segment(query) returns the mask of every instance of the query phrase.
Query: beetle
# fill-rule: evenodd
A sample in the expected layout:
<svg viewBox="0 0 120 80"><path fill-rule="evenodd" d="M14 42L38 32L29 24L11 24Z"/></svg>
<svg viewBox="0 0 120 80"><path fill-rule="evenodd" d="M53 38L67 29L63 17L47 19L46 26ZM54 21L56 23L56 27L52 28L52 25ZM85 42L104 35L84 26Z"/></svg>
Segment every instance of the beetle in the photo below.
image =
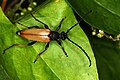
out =
<svg viewBox="0 0 120 80"><path fill-rule="evenodd" d="M3 54L4 54L6 50L15 46L29 46L35 44L37 42L47 42L47 45L46 45L44 50L38 54L35 60L34 59L34 64L43 52L44 53L49 47L49 43L52 41L56 41L61 47L63 51L66 56L67 57L68 57L67 53L61 43L62 39L63 41L67 39L69 41L75 45L82 50L87 57L89 61L90 62L89 67L91 66L91 60L90 58L83 48L69 38L67 37L69 36L67 36L70 30L72 29L82 21L83 19L82 19L77 23L75 24L71 27L65 32L63 30L60 34L58 31L61 27L61 25L65 18L64 18L60 21L59 25L54 31L50 30L48 26L44 23L36 18L35 17L31 12L31 16L37 21L43 24L45 28L41 29L37 26L28 27L28 29L19 31L17 32L16 33L20 36L29 40L31 40L33 41L27 44L14 44L5 49L4 48ZM17 23L23 26L27 27L27 26L18 22ZM91 11L87 13L88 15ZM82 17L84 18L86 16ZM34 27L36 28L33 28Z"/></svg>

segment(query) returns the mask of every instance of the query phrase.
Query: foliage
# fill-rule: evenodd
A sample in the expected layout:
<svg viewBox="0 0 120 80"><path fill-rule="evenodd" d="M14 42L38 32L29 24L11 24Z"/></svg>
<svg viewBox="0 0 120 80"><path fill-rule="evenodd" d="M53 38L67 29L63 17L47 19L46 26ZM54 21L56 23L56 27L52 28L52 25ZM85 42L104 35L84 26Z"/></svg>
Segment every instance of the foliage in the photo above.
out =
<svg viewBox="0 0 120 80"><path fill-rule="evenodd" d="M82 18L83 14L90 10L92 10L92 14L86 18L84 20L91 25L91 26L102 30L110 35L110 34L117 35L115 34L120 34L120 20L119 16L120 14L120 10L119 6L120 2L119 0L74 0L67 0L69 3ZM95 37L91 36L92 35L88 32L87 31L88 35L87 33L88 36L93 50L96 58L98 70L99 75L99 79L102 80L120 80L119 73L120 75L120 68L119 70L120 64L120 60L119 62L120 54L120 39L117 41L113 41L108 38L102 37L104 38L99 39ZM91 29L87 26L84 26L85 29ZM110 36L109 36L110 38L112 37ZM120 38L119 36L118 38Z"/></svg>
<svg viewBox="0 0 120 80"><path fill-rule="evenodd" d="M26 44L31 41L22 38L15 34L18 30L28 29L23 26L18 24L14 25L6 18L1 10L0 11L1 16L0 19L0 45L1 43L0 50L0 63L3 69L8 76L10 80L41 80L73 80L98 80L98 78L96 66L94 56L90 45L88 40L86 36L78 24L74 29L72 29L68 35L69 39L70 38L82 47L87 52L90 57L92 61L92 65L90 68L88 59L82 51L77 47L73 44L66 40L61 42L63 45L65 49L68 54L68 57L66 57L61 49L61 48L56 42L52 41L50 44L50 48L44 53L41 56L35 64L33 62L35 59L38 53L44 50L46 43L39 42L32 46L24 46L26 47L20 46L16 46L11 48L6 51L4 55L2 54L4 49L8 47L13 44ZM35 17L43 22L49 26L51 30L55 30L62 18L66 17L59 32L64 31L66 31L77 22L75 18L71 8L68 6L64 0L59 0L57 1L51 0L40 6L33 12L32 13ZM21 23L27 26L40 26L40 28L44 28L42 24L33 19L33 18L29 13L22 18L23 19L17 20Z"/></svg>

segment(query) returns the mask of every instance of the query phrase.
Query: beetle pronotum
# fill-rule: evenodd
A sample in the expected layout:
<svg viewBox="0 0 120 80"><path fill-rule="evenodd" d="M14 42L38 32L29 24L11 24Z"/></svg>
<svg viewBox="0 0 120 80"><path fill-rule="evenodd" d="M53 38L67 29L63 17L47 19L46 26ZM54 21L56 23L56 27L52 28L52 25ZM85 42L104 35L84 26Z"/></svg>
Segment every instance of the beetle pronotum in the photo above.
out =
<svg viewBox="0 0 120 80"><path fill-rule="evenodd" d="M37 26L32 26L37 28L32 28L24 30L19 31L16 33L20 36L29 40L32 40L33 42L26 44L14 44L10 46L3 51L3 55L5 52L5 51L12 47L17 46L28 46L32 45L37 42L47 42L47 45L46 45L44 50L38 54L35 60L34 59L34 63L35 63L42 53L46 51L49 47L49 44L51 40L53 40L57 42L61 47L65 55L68 57L68 56L64 48L61 43L61 40L66 40L66 39L78 47L84 52L87 57L89 61L90 62L89 67L91 66L91 60L90 58L83 48L69 38L68 37L67 35L71 29L72 29L84 19L82 19L77 23L75 24L71 27L65 32L63 30L60 34L58 31L61 27L61 25L63 21L65 18L63 18L60 22L59 26L53 31L51 31L47 25L39 20L32 15L34 14L31 14L34 19L39 22L45 25L43 26L46 28L42 29L41 29ZM18 22L18 24L22 25L26 27L28 27L24 25ZM91 11L87 13L83 18L88 14L91 12Z"/></svg>

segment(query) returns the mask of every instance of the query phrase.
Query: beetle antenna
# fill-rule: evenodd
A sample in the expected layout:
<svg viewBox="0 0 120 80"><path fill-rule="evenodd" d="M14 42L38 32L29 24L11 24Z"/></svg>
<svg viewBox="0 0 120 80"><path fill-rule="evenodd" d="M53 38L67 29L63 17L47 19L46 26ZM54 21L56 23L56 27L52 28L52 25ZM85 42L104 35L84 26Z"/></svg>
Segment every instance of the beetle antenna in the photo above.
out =
<svg viewBox="0 0 120 80"><path fill-rule="evenodd" d="M85 14L82 19L78 20L80 21L75 24L70 28L66 31L66 34L73 28L80 23L83 19L83 18L87 17L88 14L92 12L92 10L91 10Z"/></svg>
<svg viewBox="0 0 120 80"><path fill-rule="evenodd" d="M76 43L71 40L67 37L68 40L75 45L81 49L87 57L89 61L90 62L89 67L91 66L91 59L90 58L83 48Z"/></svg>

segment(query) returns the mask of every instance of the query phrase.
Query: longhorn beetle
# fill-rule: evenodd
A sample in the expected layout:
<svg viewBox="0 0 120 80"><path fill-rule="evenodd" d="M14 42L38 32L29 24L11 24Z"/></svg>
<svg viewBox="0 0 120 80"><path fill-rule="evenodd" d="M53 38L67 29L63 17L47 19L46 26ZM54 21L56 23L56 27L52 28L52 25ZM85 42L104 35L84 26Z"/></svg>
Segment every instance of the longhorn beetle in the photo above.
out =
<svg viewBox="0 0 120 80"><path fill-rule="evenodd" d="M71 29L72 29L82 21L84 19L82 19L77 23L75 24L65 32L63 30L60 34L58 31L61 27L61 25L63 21L65 18L63 18L60 22L59 26L53 31L51 31L47 25L36 18L35 17L31 12L31 16L37 21L43 24L45 28L43 29L41 29L37 26L33 26L29 28L29 27L22 24L18 22L17 23L23 26L28 27L28 29L19 31L17 33L18 35L29 40L31 40L33 41L27 44L14 44L10 46L3 51L3 55L4 54L6 50L15 46L29 46L35 44L37 42L47 42L47 45L46 45L44 50L38 54L35 60L34 59L34 64L43 52L44 53L49 47L49 43L53 40L57 42L61 47L63 51L67 58L68 56L64 48L61 43L62 40L66 40L66 39L75 45L82 50L87 57L89 61L90 62L89 67L91 66L91 60L90 58L83 48L69 38L68 37L67 35ZM87 15L83 16L83 18L87 17L85 16L88 15L92 10L89 12L85 14ZM32 28L32 27L36 27L37 28Z"/></svg>

